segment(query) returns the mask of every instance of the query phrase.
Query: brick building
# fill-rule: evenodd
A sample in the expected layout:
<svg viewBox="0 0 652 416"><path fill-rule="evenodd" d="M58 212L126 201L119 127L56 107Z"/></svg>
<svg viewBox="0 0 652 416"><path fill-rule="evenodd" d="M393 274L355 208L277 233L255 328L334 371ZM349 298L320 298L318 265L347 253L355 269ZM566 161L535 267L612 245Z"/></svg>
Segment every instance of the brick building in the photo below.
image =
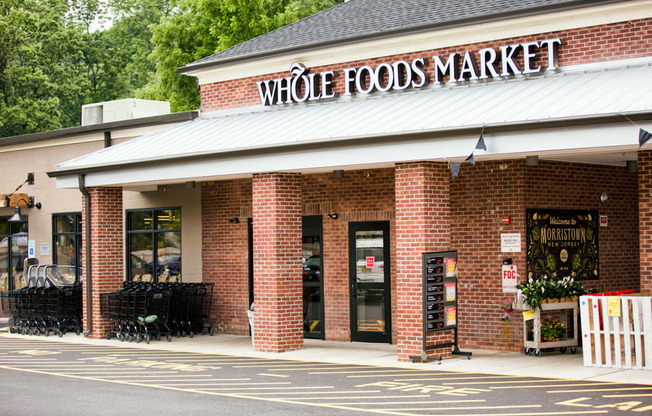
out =
<svg viewBox="0 0 652 416"><path fill-rule="evenodd" d="M64 162L48 172L60 188L79 188L80 177L89 191L90 219L85 221L95 246L91 263L93 290L114 288L135 275L134 247L130 237L139 211L125 206L125 188L150 192L148 213L179 212L183 267L200 267L199 279L215 284L212 320L222 332L245 335L249 331L246 310L255 303L255 349L282 352L303 347L303 337L397 344L399 361L424 352L424 345L441 346L427 352L447 356L457 331L459 347L520 350L524 342L521 317L503 320L502 302L515 294L504 287L502 265L511 261L522 279L545 272L559 278L567 272L595 288L651 290L649 200L652 193L650 144L639 145L639 131L652 131L652 1L609 1L536 0L521 2L494 0L464 2L353 0L180 68L181 73L197 78L202 91L200 118ZM443 300L430 302L424 276L423 253L455 250L456 280L448 280ZM580 220L591 237L576 239L539 220L554 217L558 224ZM543 226L548 246L530 247L539 229ZM99 337L106 324L95 310L93 334ZM197 189L197 199L178 201L182 189Z"/></svg>

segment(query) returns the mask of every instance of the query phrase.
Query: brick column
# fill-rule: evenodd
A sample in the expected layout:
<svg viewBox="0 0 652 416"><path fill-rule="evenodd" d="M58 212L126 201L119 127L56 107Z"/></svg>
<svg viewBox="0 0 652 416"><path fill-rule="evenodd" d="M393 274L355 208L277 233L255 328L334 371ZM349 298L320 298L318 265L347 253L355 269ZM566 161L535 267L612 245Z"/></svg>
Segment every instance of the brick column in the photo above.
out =
<svg viewBox="0 0 652 416"><path fill-rule="evenodd" d="M638 151L638 188L639 210L639 230L640 264L640 291L649 293L652 292L652 151Z"/></svg>
<svg viewBox="0 0 652 416"><path fill-rule="evenodd" d="M423 330L422 252L450 250L450 217L449 172L446 164L427 162L411 163L397 164L395 170L396 224L397 301L397 331L398 357L399 361L408 361L410 355L420 355L423 349ZM428 345L454 341L452 331L442 331L428 337ZM451 348L428 351L437 356L450 357Z"/></svg>
<svg viewBox="0 0 652 416"><path fill-rule="evenodd" d="M100 293L114 291L120 289L124 280L123 217L123 203L122 188L88 188L91 199L90 217L91 231L91 251L92 331L89 337L94 338L103 338L107 329L111 327L111 322L102 317L100 311ZM88 331L86 284L86 236L83 230L82 235L83 294L83 311L84 331ZM82 217L82 229L85 230L86 215L84 202Z"/></svg>
<svg viewBox="0 0 652 416"><path fill-rule="evenodd" d="M297 174L268 173L253 176L253 224L254 258L255 350L267 352L282 352L303 348L302 252L302 203L301 176Z"/></svg>

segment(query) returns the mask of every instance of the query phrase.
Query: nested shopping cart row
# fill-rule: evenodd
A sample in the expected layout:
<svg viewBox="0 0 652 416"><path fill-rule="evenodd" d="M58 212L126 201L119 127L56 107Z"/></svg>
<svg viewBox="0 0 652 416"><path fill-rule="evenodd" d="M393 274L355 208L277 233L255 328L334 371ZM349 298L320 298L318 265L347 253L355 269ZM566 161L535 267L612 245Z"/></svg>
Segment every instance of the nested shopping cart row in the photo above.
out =
<svg viewBox="0 0 652 416"><path fill-rule="evenodd" d="M58 265L34 265L29 267L27 275L28 286L14 291L2 293L2 310L12 315L12 322L9 328L10 332L31 335L41 334L46 336L52 333L61 336L67 332L81 333L83 327L82 320L82 291L81 284L74 281L74 276L63 275Z"/></svg>
<svg viewBox="0 0 652 416"><path fill-rule="evenodd" d="M192 336L197 333L213 335L212 325L209 317L213 288L213 284L201 283L167 283L125 282L123 288L119 291L100 294L101 315L112 322L112 327L105 333L108 340L114 335L121 341L139 341L144 340L148 343L153 339L158 340L164 336L169 342L172 336Z"/></svg>

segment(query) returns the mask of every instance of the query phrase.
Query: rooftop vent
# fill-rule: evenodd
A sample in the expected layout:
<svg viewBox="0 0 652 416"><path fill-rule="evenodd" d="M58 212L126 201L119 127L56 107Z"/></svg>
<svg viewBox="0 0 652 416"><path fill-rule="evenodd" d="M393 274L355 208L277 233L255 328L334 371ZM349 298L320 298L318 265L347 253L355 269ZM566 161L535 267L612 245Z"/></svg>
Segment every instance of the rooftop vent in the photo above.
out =
<svg viewBox="0 0 652 416"><path fill-rule="evenodd" d="M119 100L82 105L82 126L118 121L161 115L170 114L170 102L136 99L124 99Z"/></svg>

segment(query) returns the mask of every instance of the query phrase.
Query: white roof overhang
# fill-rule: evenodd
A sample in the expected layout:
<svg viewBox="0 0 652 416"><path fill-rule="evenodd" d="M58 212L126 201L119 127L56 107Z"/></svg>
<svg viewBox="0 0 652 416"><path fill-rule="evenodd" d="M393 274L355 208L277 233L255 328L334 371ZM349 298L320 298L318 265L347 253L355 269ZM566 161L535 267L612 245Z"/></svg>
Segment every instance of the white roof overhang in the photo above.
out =
<svg viewBox="0 0 652 416"><path fill-rule="evenodd" d="M392 166L397 162L419 160L461 161L472 153L482 130L488 150L474 153L477 160L523 157L532 153L549 157L614 152L632 152L634 160L638 146L638 128L652 129L652 59L630 61L571 68L552 74L488 82L475 82L449 87L432 87L417 91L353 97L340 97L336 101L269 108L250 108L205 114L194 120L59 164L50 175L56 177L58 187L78 187L77 174L85 174L86 186L112 186L151 183L171 183L192 180L215 180L249 176L255 173L276 171L315 172L335 169Z"/></svg>

